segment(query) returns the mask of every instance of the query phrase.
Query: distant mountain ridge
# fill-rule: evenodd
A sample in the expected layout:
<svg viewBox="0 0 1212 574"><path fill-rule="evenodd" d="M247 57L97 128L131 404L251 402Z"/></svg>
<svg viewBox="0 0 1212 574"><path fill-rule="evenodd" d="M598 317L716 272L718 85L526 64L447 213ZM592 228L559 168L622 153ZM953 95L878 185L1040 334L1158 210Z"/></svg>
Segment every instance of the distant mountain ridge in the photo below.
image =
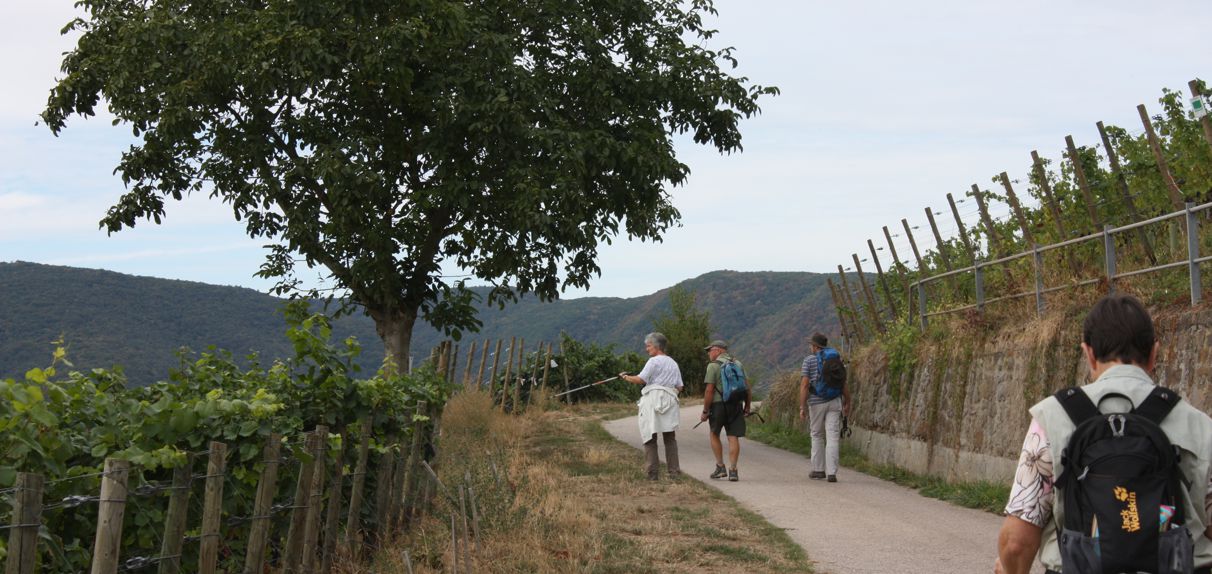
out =
<svg viewBox="0 0 1212 574"><path fill-rule="evenodd" d="M0 265L0 377L14 377L49 362L52 342L63 335L69 347L69 358L77 369L122 365L131 383L141 385L164 379L177 363L174 353L182 346L198 351L212 345L240 356L257 351L265 362L292 354L280 309L283 300L251 289L128 275L108 271L16 262ZM714 335L731 341L734 353L748 365L759 370L795 368L803 355L805 338L815 329L836 334L838 326L824 274L800 272L752 272L714 271L678 284L696 293L699 307L710 312ZM641 351L643 335L652 330L653 320L669 310L668 288L646 296L630 298L589 297L543 303L529 296L503 309L481 306L479 317L484 322L480 333L465 333L461 342L460 365L472 343L516 336L526 340L526 348L533 351L540 342L557 342L561 331L579 340L616 345L616 349ZM334 337L357 336L363 347L363 372L373 372L380 364L384 349L368 316L343 317L334 326ZM419 322L412 340L413 357L424 357L442 337L435 329Z"/></svg>

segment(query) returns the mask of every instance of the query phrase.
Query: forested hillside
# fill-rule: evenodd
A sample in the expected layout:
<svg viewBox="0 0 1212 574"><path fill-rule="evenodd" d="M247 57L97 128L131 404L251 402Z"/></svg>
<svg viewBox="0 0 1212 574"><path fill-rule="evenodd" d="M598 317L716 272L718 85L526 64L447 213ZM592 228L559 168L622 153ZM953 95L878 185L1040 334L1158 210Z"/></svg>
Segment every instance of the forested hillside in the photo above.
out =
<svg viewBox="0 0 1212 574"><path fill-rule="evenodd" d="M291 354L280 309L283 300L249 289L126 275L114 272L17 262L0 265L0 378L19 375L29 368L49 363L53 341L62 336L69 347L69 357L77 369L123 365L132 384L145 384L164 379L178 360L174 354L183 346L197 351L213 345L240 356L258 351L264 362ZM710 311L714 335L733 341L735 353L754 368L794 367L802 355L805 336L817 328L835 334L838 328L824 275L809 273L716 271L685 281L680 285L696 293L700 308ZM561 330L578 340L617 344L620 350L641 350L641 337L652 329L653 319L669 309L668 289L637 298L585 298L542 303L529 297L503 309L481 309L482 331L464 336L464 353L471 341L515 336L524 337L531 350L538 341L557 342ZM368 317L353 316L340 319L335 325L336 337L356 336L364 347L363 368L377 369L384 350ZM439 333L419 323L413 340L414 353L424 354L439 341Z"/></svg>

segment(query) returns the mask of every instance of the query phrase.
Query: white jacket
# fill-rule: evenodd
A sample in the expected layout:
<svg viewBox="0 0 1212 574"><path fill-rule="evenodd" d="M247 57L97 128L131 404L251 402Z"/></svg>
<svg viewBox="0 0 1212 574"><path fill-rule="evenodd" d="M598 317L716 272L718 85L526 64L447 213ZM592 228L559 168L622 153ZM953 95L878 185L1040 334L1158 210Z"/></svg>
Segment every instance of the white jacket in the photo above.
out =
<svg viewBox="0 0 1212 574"><path fill-rule="evenodd" d="M638 423L642 442L646 442L652 439L654 433L670 432L678 429L680 422L680 410L676 390L661 385L648 385L643 388L641 397L638 403Z"/></svg>

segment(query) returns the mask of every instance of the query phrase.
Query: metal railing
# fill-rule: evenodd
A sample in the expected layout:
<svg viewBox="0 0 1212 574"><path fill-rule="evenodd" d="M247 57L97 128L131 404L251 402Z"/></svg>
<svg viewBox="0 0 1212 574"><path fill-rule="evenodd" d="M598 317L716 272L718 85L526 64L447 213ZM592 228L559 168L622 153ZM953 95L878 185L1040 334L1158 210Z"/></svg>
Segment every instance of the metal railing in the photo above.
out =
<svg viewBox="0 0 1212 574"><path fill-rule="evenodd" d="M1187 266L1190 279L1190 297L1192 306L1199 304L1202 290L1199 264L1212 260L1212 256L1201 257L1199 253L1198 224L1197 213L1212 208L1212 203L1197 205L1188 201L1185 209L1120 227L1105 226L1103 231L1042 247L1033 245L1031 250L989 261L977 261L971 266L928 277L912 283L911 287L917 294L919 315L921 328L925 329L931 316L962 312L972 309L982 310L986 304L1017 299L1034 295L1038 314L1042 314L1045 306L1045 294L1097 283L1106 279L1110 290L1114 290L1116 280L1146 273L1179 267ZM1186 217L1187 259L1123 273L1117 273L1114 235L1178 217ZM1045 287L1043 279L1043 254L1049 251L1102 238L1104 250L1104 276L1059 286ZM1033 290L986 299L984 289L984 276L986 268L1007 263L1032 256L1035 285ZM974 274L975 294L976 303L947 309L929 312L925 286L932 282L968 273Z"/></svg>

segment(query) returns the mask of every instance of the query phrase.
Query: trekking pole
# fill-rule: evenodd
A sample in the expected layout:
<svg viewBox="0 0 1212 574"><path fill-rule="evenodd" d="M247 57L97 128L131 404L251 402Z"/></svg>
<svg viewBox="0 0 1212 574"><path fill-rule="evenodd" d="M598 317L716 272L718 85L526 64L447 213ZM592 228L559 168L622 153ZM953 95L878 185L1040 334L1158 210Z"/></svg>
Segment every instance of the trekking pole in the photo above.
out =
<svg viewBox="0 0 1212 574"><path fill-rule="evenodd" d="M568 394L588 388L594 386L606 383L620 378L620 376L616 376L610 378L599 381L586 385L557 394L552 397L554 398L559 397Z"/></svg>

